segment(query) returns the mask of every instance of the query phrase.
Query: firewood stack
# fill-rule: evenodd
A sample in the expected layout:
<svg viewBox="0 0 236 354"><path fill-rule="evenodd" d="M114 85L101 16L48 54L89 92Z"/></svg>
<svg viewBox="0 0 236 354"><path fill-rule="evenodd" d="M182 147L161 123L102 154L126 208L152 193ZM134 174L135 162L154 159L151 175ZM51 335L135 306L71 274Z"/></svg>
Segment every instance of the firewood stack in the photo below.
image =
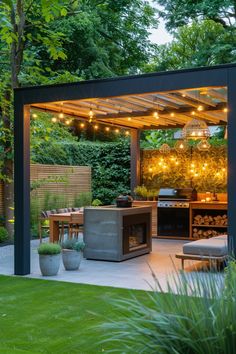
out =
<svg viewBox="0 0 236 354"><path fill-rule="evenodd" d="M208 238L217 236L221 234L223 233L221 232L219 232L213 229L205 230L200 229L196 228L194 228L193 231L193 238Z"/></svg>
<svg viewBox="0 0 236 354"><path fill-rule="evenodd" d="M227 214L214 216L208 215L203 216L199 214L194 217L194 224L197 225L210 225L223 226L227 226L228 222Z"/></svg>

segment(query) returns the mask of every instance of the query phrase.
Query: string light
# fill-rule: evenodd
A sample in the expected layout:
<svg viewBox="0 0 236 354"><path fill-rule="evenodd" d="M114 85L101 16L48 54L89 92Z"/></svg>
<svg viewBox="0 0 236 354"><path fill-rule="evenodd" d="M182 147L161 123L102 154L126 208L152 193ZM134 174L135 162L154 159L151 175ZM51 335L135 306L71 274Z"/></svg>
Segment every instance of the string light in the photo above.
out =
<svg viewBox="0 0 236 354"><path fill-rule="evenodd" d="M153 113L153 117L157 119L159 119L159 115L157 111L154 111Z"/></svg>
<svg viewBox="0 0 236 354"><path fill-rule="evenodd" d="M52 117L51 121L54 123L58 122L57 121L57 118L56 117Z"/></svg>
<svg viewBox="0 0 236 354"><path fill-rule="evenodd" d="M66 120L65 123L66 125L70 125L71 121L70 123L70 120Z"/></svg>
<svg viewBox="0 0 236 354"><path fill-rule="evenodd" d="M65 118L64 117L64 115L62 111L61 113L59 113L58 117L61 119Z"/></svg>
<svg viewBox="0 0 236 354"><path fill-rule="evenodd" d="M175 115L173 112L169 115L172 117L176 116Z"/></svg>
<svg viewBox="0 0 236 354"><path fill-rule="evenodd" d="M97 130L98 130L98 125L94 125L94 129Z"/></svg>
<svg viewBox="0 0 236 354"><path fill-rule="evenodd" d="M129 131L125 131L125 135L129 135Z"/></svg>
<svg viewBox="0 0 236 354"><path fill-rule="evenodd" d="M228 108L226 106L223 110L224 113L227 113L228 112Z"/></svg>
<svg viewBox="0 0 236 354"><path fill-rule="evenodd" d="M37 118L39 116L35 113L33 113L32 116L32 118Z"/></svg>
<svg viewBox="0 0 236 354"><path fill-rule="evenodd" d="M110 128L109 127L105 127L105 131L109 132L110 130Z"/></svg>
<svg viewBox="0 0 236 354"><path fill-rule="evenodd" d="M182 94L182 97L186 97L186 94Z"/></svg>
<svg viewBox="0 0 236 354"><path fill-rule="evenodd" d="M89 123L91 123L93 119L94 115L94 113L92 109L93 108L90 108L89 115Z"/></svg>
<svg viewBox="0 0 236 354"><path fill-rule="evenodd" d="M195 115L195 111L193 111L192 110L191 115Z"/></svg>
<svg viewBox="0 0 236 354"><path fill-rule="evenodd" d="M84 122L83 124L82 122L80 125L81 128L84 128L85 126Z"/></svg>
<svg viewBox="0 0 236 354"><path fill-rule="evenodd" d="M121 131L119 129L115 129L115 133L119 133Z"/></svg>
<svg viewBox="0 0 236 354"><path fill-rule="evenodd" d="M154 170L151 168L149 168L149 172L152 172Z"/></svg>
<svg viewBox="0 0 236 354"><path fill-rule="evenodd" d="M128 121L131 121L131 117L128 117Z"/></svg>
<svg viewBox="0 0 236 354"><path fill-rule="evenodd" d="M203 111L204 109L205 108L201 105L200 104L197 108L198 111Z"/></svg>

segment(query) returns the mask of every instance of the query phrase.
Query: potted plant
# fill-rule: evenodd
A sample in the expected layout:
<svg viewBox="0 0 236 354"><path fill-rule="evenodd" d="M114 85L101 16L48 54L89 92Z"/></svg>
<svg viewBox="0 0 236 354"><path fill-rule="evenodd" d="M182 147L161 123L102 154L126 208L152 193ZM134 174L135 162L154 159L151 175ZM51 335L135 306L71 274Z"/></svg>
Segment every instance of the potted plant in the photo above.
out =
<svg viewBox="0 0 236 354"><path fill-rule="evenodd" d="M61 247L59 244L53 243L43 243L38 247L39 261L40 269L43 276L50 276L57 275L60 266L61 252Z"/></svg>
<svg viewBox="0 0 236 354"><path fill-rule="evenodd" d="M63 264L65 268L65 270L78 270L82 259L82 252L85 246L84 242L83 241L79 241L75 238L71 238L73 239L66 239L66 240L62 242L61 247L62 245L62 256Z"/></svg>
<svg viewBox="0 0 236 354"><path fill-rule="evenodd" d="M147 195L148 191L146 187L147 186L141 185L143 186L138 186L135 188L134 189L135 196L137 200L147 200Z"/></svg>

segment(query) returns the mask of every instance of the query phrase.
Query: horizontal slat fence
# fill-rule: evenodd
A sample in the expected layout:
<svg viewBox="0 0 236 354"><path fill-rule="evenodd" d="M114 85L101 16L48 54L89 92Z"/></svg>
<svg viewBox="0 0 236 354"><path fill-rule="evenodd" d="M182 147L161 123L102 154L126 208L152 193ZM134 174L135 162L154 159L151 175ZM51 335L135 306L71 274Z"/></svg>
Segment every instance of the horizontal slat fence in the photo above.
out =
<svg viewBox="0 0 236 354"><path fill-rule="evenodd" d="M70 205L73 207L73 202L75 196L85 192L91 192L91 167L87 166L78 166L56 165L32 164L30 166L31 182L38 180L50 179L55 181L53 182L49 182L40 186L40 187L33 191L34 196L36 192L38 198L41 204L46 192L50 192L52 194L57 194L64 195ZM0 183L0 215L3 215L4 211L4 206L3 185L4 184Z"/></svg>

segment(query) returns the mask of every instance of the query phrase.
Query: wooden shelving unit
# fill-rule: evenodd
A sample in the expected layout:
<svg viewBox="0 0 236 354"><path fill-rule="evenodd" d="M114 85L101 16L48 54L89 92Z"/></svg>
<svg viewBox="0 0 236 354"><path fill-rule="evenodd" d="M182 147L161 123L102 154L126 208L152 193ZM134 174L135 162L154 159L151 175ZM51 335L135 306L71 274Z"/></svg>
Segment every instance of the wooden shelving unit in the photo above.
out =
<svg viewBox="0 0 236 354"><path fill-rule="evenodd" d="M196 201L196 202L190 202L190 239L194 240L202 238L209 238L215 236L218 234L227 233L227 202L200 202ZM195 216L201 216L206 219L208 218L213 221L209 224L199 224L195 222ZM220 221L225 223L223 224L217 224L218 220L222 220ZM198 235L196 238L196 233Z"/></svg>

